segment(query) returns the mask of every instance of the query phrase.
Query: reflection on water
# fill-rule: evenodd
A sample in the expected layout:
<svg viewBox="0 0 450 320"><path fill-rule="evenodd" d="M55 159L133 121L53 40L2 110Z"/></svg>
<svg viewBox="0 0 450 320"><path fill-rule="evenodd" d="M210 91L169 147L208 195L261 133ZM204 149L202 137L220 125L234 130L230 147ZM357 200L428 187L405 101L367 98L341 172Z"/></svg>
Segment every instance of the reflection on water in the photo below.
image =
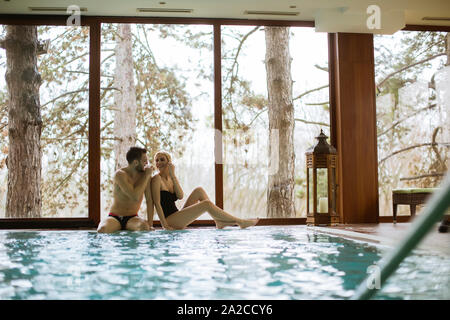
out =
<svg viewBox="0 0 450 320"><path fill-rule="evenodd" d="M99 234L89 231L42 231L38 232L0 231L0 299L335 299L347 299L353 294L354 290L367 275L367 268L381 259L380 248L363 243L317 233L300 226L276 227L270 226L243 230L232 228L223 230L207 229L194 229L178 231L134 232L123 231L112 234ZM377 298L448 299L449 259L444 257L415 255L408 258Z"/></svg>

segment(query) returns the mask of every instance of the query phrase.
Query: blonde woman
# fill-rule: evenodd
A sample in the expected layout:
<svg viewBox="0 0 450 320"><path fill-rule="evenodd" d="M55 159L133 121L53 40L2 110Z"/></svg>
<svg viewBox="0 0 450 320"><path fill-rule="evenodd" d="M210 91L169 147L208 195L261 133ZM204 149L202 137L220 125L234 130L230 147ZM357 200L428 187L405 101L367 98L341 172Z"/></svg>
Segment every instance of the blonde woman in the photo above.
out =
<svg viewBox="0 0 450 320"><path fill-rule="evenodd" d="M175 168L172 162L170 154L166 152L160 151L155 155L154 160L158 173L151 179L151 186L146 191L151 193L156 210L163 228L170 230L175 230L184 229L201 215L206 212L214 219L217 229L221 229L227 226L237 225L244 228L256 225L259 219L241 219L231 215L215 205L209 198L203 188L197 187L189 196L184 204L183 208L179 210L175 205L175 201L183 198L184 194L179 182L175 174ZM148 216L153 218L153 208ZM149 221L151 227L154 221Z"/></svg>

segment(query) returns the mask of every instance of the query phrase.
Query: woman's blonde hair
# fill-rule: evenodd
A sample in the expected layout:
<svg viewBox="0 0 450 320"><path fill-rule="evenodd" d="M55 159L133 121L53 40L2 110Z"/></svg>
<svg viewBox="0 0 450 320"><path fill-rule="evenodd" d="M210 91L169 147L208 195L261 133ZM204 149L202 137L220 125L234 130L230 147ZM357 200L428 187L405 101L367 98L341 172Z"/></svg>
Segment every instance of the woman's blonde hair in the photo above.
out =
<svg viewBox="0 0 450 320"><path fill-rule="evenodd" d="M168 152L164 151L161 150L161 151L156 152L155 157L154 155L154 160L156 163L156 159L158 155L163 155L167 158L168 162L171 162L171 156Z"/></svg>

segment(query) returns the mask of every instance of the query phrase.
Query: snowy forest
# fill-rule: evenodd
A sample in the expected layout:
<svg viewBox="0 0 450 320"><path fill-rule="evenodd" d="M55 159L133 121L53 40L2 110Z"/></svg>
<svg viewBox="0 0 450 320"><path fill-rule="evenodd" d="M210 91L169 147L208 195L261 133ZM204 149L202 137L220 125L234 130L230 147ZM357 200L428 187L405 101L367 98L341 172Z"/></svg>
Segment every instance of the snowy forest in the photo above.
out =
<svg viewBox="0 0 450 320"><path fill-rule="evenodd" d="M241 217L306 217L306 178L305 151L313 144L321 128L329 136L328 58L327 35L305 27L222 26L222 88L224 209ZM3 138L0 142L0 218L43 217L87 217L88 166L89 28L58 26L0 26L0 132ZM101 174L102 217L107 214L112 198L112 179L116 169L126 165L125 154L129 147L135 145L147 148L150 160L159 149L171 152L180 182L186 194L201 185L214 200L214 138L213 27L203 25L102 24L101 57ZM378 140L380 215L392 215L389 192L396 187L436 187L448 169L450 78L450 42L447 32L398 32L392 36L374 36ZM275 123L284 123L279 137L280 170L275 174L269 174L270 132ZM12 71L18 58L25 60L32 71L26 82L18 84ZM25 104L26 117L20 115L22 89L34 92L33 101ZM34 50L18 50L15 40L33 43ZM15 134L24 122L27 129L26 137ZM282 86L274 86L273 74L281 75ZM33 152L32 159L19 154L25 148ZM33 196L22 197L24 188ZM279 188L288 197L279 197Z"/></svg>

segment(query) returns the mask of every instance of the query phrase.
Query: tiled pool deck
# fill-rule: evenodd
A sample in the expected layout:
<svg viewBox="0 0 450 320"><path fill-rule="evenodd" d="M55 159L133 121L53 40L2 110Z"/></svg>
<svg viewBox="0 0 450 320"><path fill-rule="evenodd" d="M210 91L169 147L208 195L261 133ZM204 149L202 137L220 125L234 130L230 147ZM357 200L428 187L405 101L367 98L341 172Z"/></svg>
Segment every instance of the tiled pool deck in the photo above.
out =
<svg viewBox="0 0 450 320"><path fill-rule="evenodd" d="M307 227L310 228L316 228L317 231L365 241L377 243L392 247L399 245L400 241L404 238L413 223L407 222L409 223L399 223L395 224L391 223L367 224L352 224L329 227ZM439 224L436 224L430 232L419 245L418 249L425 250L441 254L450 255L450 233L439 233L438 230Z"/></svg>

